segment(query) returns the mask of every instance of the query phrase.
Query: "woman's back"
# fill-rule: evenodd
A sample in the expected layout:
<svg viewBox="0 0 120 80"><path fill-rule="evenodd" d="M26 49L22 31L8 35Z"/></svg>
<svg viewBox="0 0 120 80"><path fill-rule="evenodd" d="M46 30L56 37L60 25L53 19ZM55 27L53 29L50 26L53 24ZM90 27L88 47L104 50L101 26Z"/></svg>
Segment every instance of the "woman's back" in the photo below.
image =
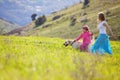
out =
<svg viewBox="0 0 120 80"><path fill-rule="evenodd" d="M106 26L105 28L104 23L106 23L106 21L103 21L98 24L99 33L102 34L106 34Z"/></svg>

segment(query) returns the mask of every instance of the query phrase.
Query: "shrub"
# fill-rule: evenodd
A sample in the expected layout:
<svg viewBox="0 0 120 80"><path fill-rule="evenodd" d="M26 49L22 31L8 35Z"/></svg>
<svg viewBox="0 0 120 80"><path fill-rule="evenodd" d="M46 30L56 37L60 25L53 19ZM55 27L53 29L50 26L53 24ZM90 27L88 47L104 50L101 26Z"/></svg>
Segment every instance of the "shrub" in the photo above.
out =
<svg viewBox="0 0 120 80"><path fill-rule="evenodd" d="M43 16L41 16L35 21L36 27L42 25L46 20L46 18L44 14Z"/></svg>

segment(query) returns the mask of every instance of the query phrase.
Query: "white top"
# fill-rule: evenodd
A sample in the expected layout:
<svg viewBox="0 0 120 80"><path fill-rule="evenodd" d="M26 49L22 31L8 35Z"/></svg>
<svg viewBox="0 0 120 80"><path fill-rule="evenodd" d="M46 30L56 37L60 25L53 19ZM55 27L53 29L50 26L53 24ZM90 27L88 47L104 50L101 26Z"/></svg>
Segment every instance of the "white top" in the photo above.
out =
<svg viewBox="0 0 120 80"><path fill-rule="evenodd" d="M104 23L106 23L106 21L103 21L98 24L99 33L102 34L106 34L106 26L105 28Z"/></svg>

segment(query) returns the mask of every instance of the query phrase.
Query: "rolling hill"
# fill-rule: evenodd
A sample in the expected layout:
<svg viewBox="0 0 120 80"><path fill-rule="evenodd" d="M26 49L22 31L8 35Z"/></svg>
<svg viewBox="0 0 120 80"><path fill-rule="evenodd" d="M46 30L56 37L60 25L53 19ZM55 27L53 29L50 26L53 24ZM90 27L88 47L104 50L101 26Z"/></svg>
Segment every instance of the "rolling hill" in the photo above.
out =
<svg viewBox="0 0 120 80"><path fill-rule="evenodd" d="M39 36L54 37L69 38L74 38L79 35L82 30L82 26L87 24L88 25L89 25L91 31L94 32L95 36L97 36L98 32L96 27L97 25L97 20L96 22L97 16L97 14L100 12L104 12L106 15L108 23L111 27L113 31L114 34L119 37L120 35L120 27L119 29L120 22L119 24L120 18L120 0L118 0L115 2L101 0L101 1L92 0L87 7L83 9L83 5L82 3L78 3L72 6L68 7L63 10L53 13L48 16L47 15L47 20L44 24L37 27L32 28L34 29L29 29L30 23L29 26L27 24L28 29L27 32L26 32L21 35L28 36ZM54 20L52 19L56 16L60 16L60 17ZM73 23L72 21L74 17L75 21ZM33 21L32 25L34 23Z"/></svg>
<svg viewBox="0 0 120 80"><path fill-rule="evenodd" d="M4 19L0 18L0 34L3 34L8 32L14 29L19 27L19 26L11 22Z"/></svg>

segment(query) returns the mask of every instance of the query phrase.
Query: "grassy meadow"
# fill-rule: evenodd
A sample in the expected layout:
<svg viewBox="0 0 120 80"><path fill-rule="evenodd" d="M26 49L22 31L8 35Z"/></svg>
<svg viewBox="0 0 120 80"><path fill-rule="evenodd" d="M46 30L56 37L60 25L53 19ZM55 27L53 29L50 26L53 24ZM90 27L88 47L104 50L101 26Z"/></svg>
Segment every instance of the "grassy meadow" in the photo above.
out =
<svg viewBox="0 0 120 80"><path fill-rule="evenodd" d="M102 55L92 54L84 52L80 52L79 50L74 49L70 46L68 47L64 47L63 44L65 40L65 39L60 38L56 38L36 37L26 37L4 36L0 36L0 80L120 80L120 55L120 46L119 48L120 42L116 41L111 41L111 45L113 50L113 55L109 55L109 54Z"/></svg>

